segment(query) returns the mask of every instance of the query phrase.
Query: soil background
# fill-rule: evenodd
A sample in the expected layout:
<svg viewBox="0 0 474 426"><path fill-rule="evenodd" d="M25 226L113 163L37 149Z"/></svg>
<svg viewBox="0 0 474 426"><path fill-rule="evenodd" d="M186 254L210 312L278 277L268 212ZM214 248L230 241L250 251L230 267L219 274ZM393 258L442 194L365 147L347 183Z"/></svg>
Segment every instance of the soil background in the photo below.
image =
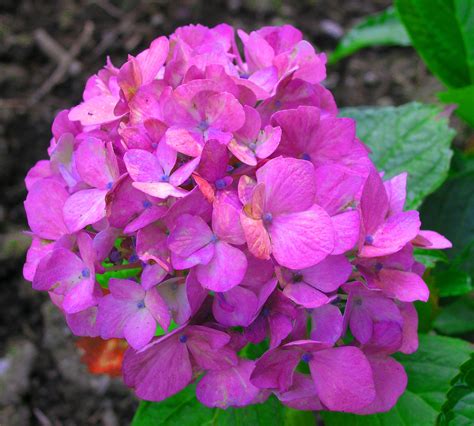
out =
<svg viewBox="0 0 474 426"><path fill-rule="evenodd" d="M29 241L23 233L27 226L22 204L26 194L23 180L28 169L45 156L51 135L50 126L56 113L80 102L83 87L88 76L103 66L107 54L118 67L123 63L128 52L135 53L147 47L154 37L169 34L178 26L197 22L209 26L224 22L250 31L264 25L291 24L301 29L305 35L320 51L332 51L339 38L363 16L381 11L391 4L391 0L185 0L132 1L128 0L0 0L0 426L57 425L129 425L138 402L118 379L88 374L85 366L79 362L80 353L60 314L51 304L47 296L33 291L22 275L22 266ZM379 105L399 105L413 100L434 101L434 94L440 87L411 48L392 48L366 49L328 69L327 85L334 93L339 106ZM75 53L74 61L68 61L67 52Z"/></svg>

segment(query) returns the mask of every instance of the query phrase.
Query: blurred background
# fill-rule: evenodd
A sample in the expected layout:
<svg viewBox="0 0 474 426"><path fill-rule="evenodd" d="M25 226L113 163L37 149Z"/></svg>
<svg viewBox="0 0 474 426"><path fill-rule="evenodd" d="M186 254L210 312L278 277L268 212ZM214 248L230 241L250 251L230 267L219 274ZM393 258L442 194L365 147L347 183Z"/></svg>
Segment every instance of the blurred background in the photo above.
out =
<svg viewBox="0 0 474 426"><path fill-rule="evenodd" d="M128 53L134 54L147 47L153 38L170 34L178 26L196 22L210 26L223 22L250 31L265 25L293 24L321 51L331 51L345 32L362 17L381 11L391 4L391 0L185 0L138 1L124 0L0 0L0 341L0 425L112 425L129 424L138 403L117 379L89 374L85 365L80 363L81 352L66 327L61 315L50 303L47 296L32 291L29 283L23 280L21 270L29 240L21 232L26 229L23 201L26 195L23 179L28 169L37 161L45 157L50 137L50 127L56 112L79 103L86 78L104 65L106 56L110 56L115 65L120 66ZM412 48L387 47L363 50L329 68L326 84L333 92L339 106L380 105L398 105L414 100L432 102L442 86L426 69L420 58Z"/></svg>

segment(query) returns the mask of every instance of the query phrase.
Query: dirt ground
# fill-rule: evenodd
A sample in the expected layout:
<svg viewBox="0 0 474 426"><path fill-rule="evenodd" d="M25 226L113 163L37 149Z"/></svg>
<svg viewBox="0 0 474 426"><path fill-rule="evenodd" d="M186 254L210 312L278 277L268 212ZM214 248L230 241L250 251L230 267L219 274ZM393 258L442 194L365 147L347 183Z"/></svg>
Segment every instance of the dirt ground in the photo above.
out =
<svg viewBox="0 0 474 426"><path fill-rule="evenodd" d="M117 66L125 60L127 52L136 52L146 47L154 37L170 33L178 26L193 22L213 26L223 21L250 31L263 25L289 23L298 27L321 51L333 50L340 36L361 17L382 10L390 4L390 0L203 0L158 0L154 1L110 0L0 0L0 350L0 426L53 425L100 425L111 426L129 424L138 402L119 381L108 377L90 375L79 361L80 354L61 316L44 295L31 291L30 284L24 281L21 271L28 240L21 232L26 228L22 201L26 194L23 179L27 171L36 161L45 157L50 135L50 126L56 112L79 102L86 78L102 66L108 54ZM377 48L361 52L329 69L327 85L333 91L340 106L369 105L398 105L412 100L433 101L438 84L411 48ZM74 62L64 63L65 52L75 52Z"/></svg>

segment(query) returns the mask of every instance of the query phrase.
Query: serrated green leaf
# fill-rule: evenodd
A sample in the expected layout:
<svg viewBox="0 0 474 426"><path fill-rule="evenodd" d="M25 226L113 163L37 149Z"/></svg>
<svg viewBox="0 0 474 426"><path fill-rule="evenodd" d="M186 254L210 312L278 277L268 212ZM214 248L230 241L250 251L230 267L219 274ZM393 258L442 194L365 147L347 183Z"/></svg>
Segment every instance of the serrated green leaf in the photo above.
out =
<svg viewBox="0 0 474 426"><path fill-rule="evenodd" d="M467 57L463 34L461 31L453 0L396 0L396 5L399 15L409 34L413 45L425 62L429 69L449 87L461 87L471 84L471 75Z"/></svg>
<svg viewBox="0 0 474 426"><path fill-rule="evenodd" d="M439 117L440 108L433 105L420 104L415 102L398 107L373 107L347 108L341 109L341 116L351 117L357 120L357 136L372 149L371 157L378 168L385 171L388 178L405 171L408 172L407 209L417 208L425 197L437 189L446 178L452 153L450 145L455 133L448 125L447 119Z"/></svg>
<svg viewBox="0 0 474 426"><path fill-rule="evenodd" d="M469 332L474 331L474 299L470 297L466 296L442 308L441 312L435 320L434 322L434 326L437 331L443 334L451 335L462 334Z"/></svg>
<svg viewBox="0 0 474 426"><path fill-rule="evenodd" d="M159 403L145 401L141 402L132 422L132 426L249 426L265 426L269 425L280 426L313 426L315 422L314 414L310 412L301 412L284 407L273 395L265 403L252 405L242 408L215 409L204 406L196 399L195 393L196 385L192 384L177 394Z"/></svg>
<svg viewBox="0 0 474 426"><path fill-rule="evenodd" d="M390 412L373 415L361 416L339 413L322 413L326 426L430 426L434 426L438 415L446 399L446 395L451 385L451 381L458 375L460 366L468 360L472 351L471 345L463 340L433 335L420 335L420 343L418 351L412 355L396 354L397 360L403 364L408 375L408 383L407 390Z"/></svg>
<svg viewBox="0 0 474 426"><path fill-rule="evenodd" d="M329 63L334 63L345 57L350 55L361 49L366 47L386 45L409 46L411 43L407 33L403 25L400 21L394 8L391 7L378 14L367 17L361 22L348 31L340 41L336 48L329 57Z"/></svg>
<svg viewBox="0 0 474 426"><path fill-rule="evenodd" d="M474 85L464 87L455 89L451 89L447 91L439 93L438 96L441 101L448 104L453 104L457 105L456 112L459 116L463 119L472 127L474 127Z"/></svg>

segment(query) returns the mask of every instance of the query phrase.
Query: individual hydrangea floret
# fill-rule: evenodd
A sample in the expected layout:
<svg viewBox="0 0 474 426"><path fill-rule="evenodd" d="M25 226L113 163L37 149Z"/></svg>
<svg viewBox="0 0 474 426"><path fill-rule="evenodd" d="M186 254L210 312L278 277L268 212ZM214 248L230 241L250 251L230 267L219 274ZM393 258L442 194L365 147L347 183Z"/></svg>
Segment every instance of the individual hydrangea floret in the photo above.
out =
<svg viewBox="0 0 474 426"><path fill-rule="evenodd" d="M82 103L61 113L54 120L48 160L38 161L25 178L28 193L25 204L32 240L23 273L36 290L47 292L75 335L125 339L129 346L123 361L123 380L142 399L161 402L197 380L197 399L209 407L240 407L265 401L272 393L285 405L302 410L330 410L366 414L390 410L404 390L408 379L401 365L390 356L396 352L411 353L417 350L417 315L412 302L428 300L429 291L422 278L424 267L414 259L414 248L435 249L451 247L450 242L435 232L422 230L417 211L405 211L406 173L385 180L369 158L368 150L356 136L354 120L340 117L331 93L320 83L326 77L326 55L319 53L292 26L268 27L248 33L223 24L212 28L192 24L178 29L169 37L159 37L145 50L118 67L109 62L86 82Z"/></svg>

